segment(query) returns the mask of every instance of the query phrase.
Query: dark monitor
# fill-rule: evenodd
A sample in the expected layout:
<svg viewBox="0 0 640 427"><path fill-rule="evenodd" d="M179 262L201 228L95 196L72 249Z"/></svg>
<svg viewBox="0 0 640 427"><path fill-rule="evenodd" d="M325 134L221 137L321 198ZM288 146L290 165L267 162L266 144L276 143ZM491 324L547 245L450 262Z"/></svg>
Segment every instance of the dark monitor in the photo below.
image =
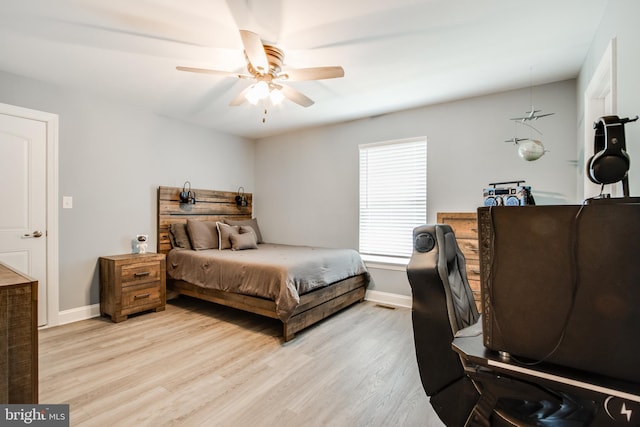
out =
<svg viewBox="0 0 640 427"><path fill-rule="evenodd" d="M640 369L637 363L640 352L640 203L633 199L618 199L583 205L558 206L484 207L478 209L478 219L484 343L486 347L507 353L531 363L546 361L629 381L640 382Z"/></svg>

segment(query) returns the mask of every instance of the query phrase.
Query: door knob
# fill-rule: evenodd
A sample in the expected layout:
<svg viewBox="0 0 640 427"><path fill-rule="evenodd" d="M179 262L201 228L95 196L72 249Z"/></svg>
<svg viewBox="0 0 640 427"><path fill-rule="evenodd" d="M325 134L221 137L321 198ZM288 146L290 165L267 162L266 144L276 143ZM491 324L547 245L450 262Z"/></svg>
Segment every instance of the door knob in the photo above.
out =
<svg viewBox="0 0 640 427"><path fill-rule="evenodd" d="M39 238L43 235L42 232L38 231L34 231L33 233L29 234L25 234L24 233L23 238Z"/></svg>

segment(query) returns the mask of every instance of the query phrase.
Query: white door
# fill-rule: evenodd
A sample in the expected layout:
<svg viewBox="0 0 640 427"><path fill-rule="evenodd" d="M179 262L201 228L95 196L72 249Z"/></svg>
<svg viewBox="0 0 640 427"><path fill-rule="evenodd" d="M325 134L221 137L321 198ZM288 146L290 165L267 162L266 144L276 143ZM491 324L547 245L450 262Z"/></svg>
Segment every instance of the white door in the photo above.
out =
<svg viewBox="0 0 640 427"><path fill-rule="evenodd" d="M0 199L2 207L0 211L0 261L38 280L38 313L39 325L44 325L47 320L47 192L47 130L44 122L0 113Z"/></svg>

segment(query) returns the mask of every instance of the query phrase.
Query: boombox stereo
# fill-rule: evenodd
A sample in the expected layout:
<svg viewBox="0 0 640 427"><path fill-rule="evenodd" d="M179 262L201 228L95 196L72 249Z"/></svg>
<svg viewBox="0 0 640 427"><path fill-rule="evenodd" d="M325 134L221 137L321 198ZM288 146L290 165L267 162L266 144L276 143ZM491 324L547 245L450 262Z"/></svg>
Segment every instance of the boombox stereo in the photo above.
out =
<svg viewBox="0 0 640 427"><path fill-rule="evenodd" d="M484 202L484 206L516 206L535 205L534 199L531 193L531 186L523 186L519 184L526 182L524 181L510 181L508 182L504 182L490 183L491 188L486 188L483 190ZM515 186L509 186L497 187L509 184L515 184Z"/></svg>

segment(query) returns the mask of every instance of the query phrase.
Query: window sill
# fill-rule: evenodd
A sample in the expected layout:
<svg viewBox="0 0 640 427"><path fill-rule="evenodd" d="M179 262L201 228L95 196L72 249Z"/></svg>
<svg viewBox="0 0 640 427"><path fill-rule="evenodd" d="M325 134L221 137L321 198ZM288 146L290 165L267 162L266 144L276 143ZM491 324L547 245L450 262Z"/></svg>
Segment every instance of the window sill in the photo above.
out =
<svg viewBox="0 0 640 427"><path fill-rule="evenodd" d="M409 261L409 258L403 258L382 256L370 255L362 254L361 256L367 267L370 268L401 271L406 271L406 267Z"/></svg>

